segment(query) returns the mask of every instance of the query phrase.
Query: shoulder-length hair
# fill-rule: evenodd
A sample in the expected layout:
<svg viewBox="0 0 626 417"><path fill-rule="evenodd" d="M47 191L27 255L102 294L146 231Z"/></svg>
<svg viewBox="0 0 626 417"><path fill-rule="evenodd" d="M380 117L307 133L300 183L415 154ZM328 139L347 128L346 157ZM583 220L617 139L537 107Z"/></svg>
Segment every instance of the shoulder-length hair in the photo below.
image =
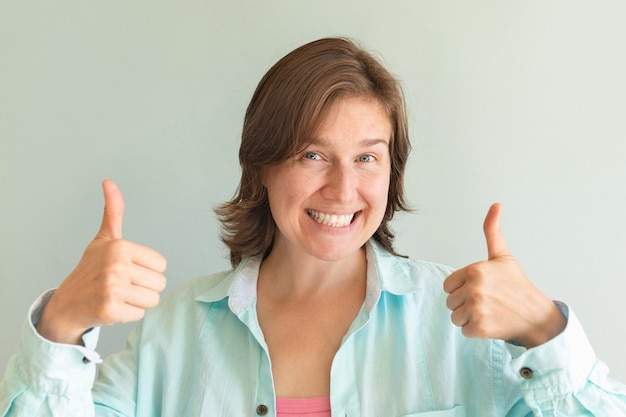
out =
<svg viewBox="0 0 626 417"><path fill-rule="evenodd" d="M245 114L239 158L242 171L240 182L234 197L215 209L222 226L221 238L230 250L230 261L234 268L246 256L268 255L273 245L276 227L270 211L266 190L261 180L266 167L284 162L304 147L333 103L342 97L361 97L378 100L386 110L392 123L392 136L390 140L391 173L386 212L373 238L389 251L395 253L392 243L394 238L389 223L396 211L409 211L404 192L404 172L410 148L404 97L398 80L373 56L347 38L323 38L304 45L290 52L269 69L256 88Z"/></svg>

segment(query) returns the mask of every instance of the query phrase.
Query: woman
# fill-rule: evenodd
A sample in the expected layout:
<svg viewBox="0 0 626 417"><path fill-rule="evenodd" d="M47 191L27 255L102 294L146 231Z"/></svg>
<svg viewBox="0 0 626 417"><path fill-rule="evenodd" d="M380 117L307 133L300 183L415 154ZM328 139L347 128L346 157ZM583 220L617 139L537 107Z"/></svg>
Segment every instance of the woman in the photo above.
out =
<svg viewBox="0 0 626 417"><path fill-rule="evenodd" d="M302 46L281 59L260 81L246 113L240 153L242 176L236 196L217 210L224 227L223 240L230 249L232 270L188 282L159 303L158 293L164 288L165 259L151 249L122 240L123 198L113 182L104 182L105 212L101 229L76 268L55 292L43 296L33 307L16 356L11 361L0 392L1 415L196 416L293 415L332 416L427 416L626 415L626 388L606 378L607 370L594 354L575 316L565 305L553 303L530 283L508 250L499 229L500 205L491 206L484 224L489 259L456 271L434 264L409 260L395 254L389 223L396 211L407 209L403 191L403 173L409 150L404 104L398 82L373 57L345 38L328 38ZM145 309L159 305L148 312L130 337L127 349L104 360L94 384L96 326L141 319Z"/></svg>

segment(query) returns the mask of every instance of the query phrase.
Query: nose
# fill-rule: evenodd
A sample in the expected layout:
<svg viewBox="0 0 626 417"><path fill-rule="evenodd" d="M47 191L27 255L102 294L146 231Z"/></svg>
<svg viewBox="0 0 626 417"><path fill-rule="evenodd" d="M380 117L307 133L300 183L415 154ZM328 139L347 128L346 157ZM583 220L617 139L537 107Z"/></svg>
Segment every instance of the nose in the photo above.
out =
<svg viewBox="0 0 626 417"><path fill-rule="evenodd" d="M350 166L339 164L328 171L325 185L322 194L324 198L342 203L353 201L357 195L357 184L358 182L355 174Z"/></svg>

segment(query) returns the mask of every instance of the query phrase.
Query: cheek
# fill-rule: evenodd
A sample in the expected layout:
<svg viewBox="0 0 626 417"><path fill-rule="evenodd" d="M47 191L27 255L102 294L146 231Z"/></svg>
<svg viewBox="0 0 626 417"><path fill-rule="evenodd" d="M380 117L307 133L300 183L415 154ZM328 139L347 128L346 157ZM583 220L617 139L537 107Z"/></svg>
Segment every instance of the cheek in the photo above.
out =
<svg viewBox="0 0 626 417"><path fill-rule="evenodd" d="M289 170L284 169L274 175L268 177L266 184L270 206L273 212L276 212L287 209L294 205L297 205L306 191L305 189L308 182Z"/></svg>
<svg viewBox="0 0 626 417"><path fill-rule="evenodd" d="M389 175L385 176L383 175L369 181L365 188L368 198L371 202L371 204L381 208L385 211L387 203L390 189L390 179Z"/></svg>

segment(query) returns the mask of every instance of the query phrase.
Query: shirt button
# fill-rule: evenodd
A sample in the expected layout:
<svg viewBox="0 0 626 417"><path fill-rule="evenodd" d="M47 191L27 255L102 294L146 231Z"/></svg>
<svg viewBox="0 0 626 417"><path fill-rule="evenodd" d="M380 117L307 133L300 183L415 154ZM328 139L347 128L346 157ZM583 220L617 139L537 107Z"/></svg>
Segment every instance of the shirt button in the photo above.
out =
<svg viewBox="0 0 626 417"><path fill-rule="evenodd" d="M91 360L86 357L83 357L82 361L84 364L88 364L91 363Z"/></svg>
<svg viewBox="0 0 626 417"><path fill-rule="evenodd" d="M257 415L262 416L266 415L268 411L268 409L266 405L261 404L257 406L256 411Z"/></svg>
<svg viewBox="0 0 626 417"><path fill-rule="evenodd" d="M520 373L521 377L525 379L531 379L533 376L533 370L527 367L523 367L522 369L521 367Z"/></svg>

